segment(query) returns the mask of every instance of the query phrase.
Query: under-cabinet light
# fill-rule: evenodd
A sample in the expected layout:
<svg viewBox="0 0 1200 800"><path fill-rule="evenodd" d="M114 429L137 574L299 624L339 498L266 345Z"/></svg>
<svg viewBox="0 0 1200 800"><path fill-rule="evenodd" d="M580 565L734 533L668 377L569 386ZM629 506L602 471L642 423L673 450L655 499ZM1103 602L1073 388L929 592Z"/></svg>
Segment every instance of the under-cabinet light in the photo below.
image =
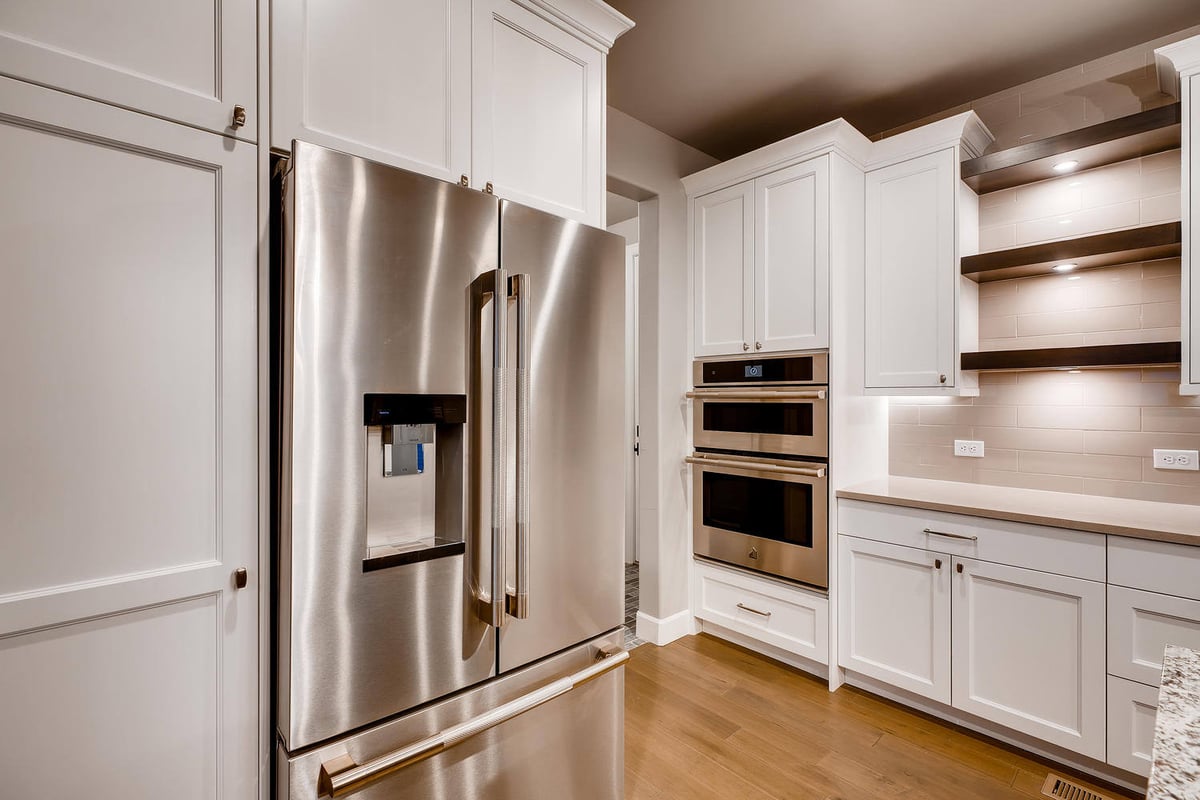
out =
<svg viewBox="0 0 1200 800"><path fill-rule="evenodd" d="M1072 271L1076 269L1078 265L1075 263L1062 263L1052 267L1052 270L1056 272L1063 273Z"/></svg>
<svg viewBox="0 0 1200 800"><path fill-rule="evenodd" d="M1076 160L1067 160L1058 163L1053 166L1053 170L1058 173L1064 173L1072 171L1078 166L1079 162Z"/></svg>

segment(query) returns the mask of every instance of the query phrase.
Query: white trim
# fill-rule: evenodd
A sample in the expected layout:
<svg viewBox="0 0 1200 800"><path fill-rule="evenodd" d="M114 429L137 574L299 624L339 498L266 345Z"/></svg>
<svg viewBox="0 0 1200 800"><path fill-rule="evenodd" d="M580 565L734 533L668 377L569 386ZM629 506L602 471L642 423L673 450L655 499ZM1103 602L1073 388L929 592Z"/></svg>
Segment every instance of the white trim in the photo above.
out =
<svg viewBox="0 0 1200 800"><path fill-rule="evenodd" d="M663 619L653 617L639 610L637 614L636 631L636 637L659 646L663 646L682 637L693 633L693 619L690 607Z"/></svg>
<svg viewBox="0 0 1200 800"><path fill-rule="evenodd" d="M513 0L518 3L607 53L617 39L635 25L634 21L600 0Z"/></svg>
<svg viewBox="0 0 1200 800"><path fill-rule="evenodd" d="M978 157L996 138L974 111L968 111L951 117L880 140L874 144L868 169L872 170L911 159L952 146L960 148L959 159Z"/></svg>
<svg viewBox="0 0 1200 800"><path fill-rule="evenodd" d="M1200 36L1195 36L1154 50L1155 62L1160 90L1181 100L1180 85L1180 76L1200 71Z"/></svg>

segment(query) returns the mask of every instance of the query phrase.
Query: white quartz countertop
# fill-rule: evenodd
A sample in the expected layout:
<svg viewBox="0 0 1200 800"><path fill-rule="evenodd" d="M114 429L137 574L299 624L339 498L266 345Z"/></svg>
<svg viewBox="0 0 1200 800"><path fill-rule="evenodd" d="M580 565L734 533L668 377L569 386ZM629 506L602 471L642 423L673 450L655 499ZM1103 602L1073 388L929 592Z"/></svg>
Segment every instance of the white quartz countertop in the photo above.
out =
<svg viewBox="0 0 1200 800"><path fill-rule="evenodd" d="M1200 800L1200 653L1182 646L1168 645L1166 649L1153 748L1153 765L1146 800Z"/></svg>
<svg viewBox="0 0 1200 800"><path fill-rule="evenodd" d="M908 507L1160 541L1180 543L1200 546L1200 505L1175 504L946 481L892 476L838 490L837 497Z"/></svg>

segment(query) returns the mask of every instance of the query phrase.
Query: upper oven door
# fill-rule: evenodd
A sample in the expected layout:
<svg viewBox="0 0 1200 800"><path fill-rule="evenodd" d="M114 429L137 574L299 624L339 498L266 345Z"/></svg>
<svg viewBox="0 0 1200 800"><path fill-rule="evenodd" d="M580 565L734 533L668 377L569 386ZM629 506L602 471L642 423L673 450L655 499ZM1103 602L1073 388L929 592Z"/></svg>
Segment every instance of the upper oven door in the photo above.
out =
<svg viewBox="0 0 1200 800"><path fill-rule="evenodd" d="M687 394L695 400L693 441L694 447L816 457L828 457L828 430L827 391L823 388L785 390L749 389L697 389Z"/></svg>

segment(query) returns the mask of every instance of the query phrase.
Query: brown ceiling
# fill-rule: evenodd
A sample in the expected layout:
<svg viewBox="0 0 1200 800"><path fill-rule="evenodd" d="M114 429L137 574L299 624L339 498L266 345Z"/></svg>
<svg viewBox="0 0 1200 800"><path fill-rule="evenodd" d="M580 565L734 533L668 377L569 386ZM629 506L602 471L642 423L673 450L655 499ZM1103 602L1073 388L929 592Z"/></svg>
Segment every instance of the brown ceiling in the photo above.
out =
<svg viewBox="0 0 1200 800"><path fill-rule="evenodd" d="M615 107L717 158L726 159L840 116L869 135L1200 23L1200 0L816 0L609 0L610 4L636 21L636 27L616 42L609 60L609 101Z"/></svg>

